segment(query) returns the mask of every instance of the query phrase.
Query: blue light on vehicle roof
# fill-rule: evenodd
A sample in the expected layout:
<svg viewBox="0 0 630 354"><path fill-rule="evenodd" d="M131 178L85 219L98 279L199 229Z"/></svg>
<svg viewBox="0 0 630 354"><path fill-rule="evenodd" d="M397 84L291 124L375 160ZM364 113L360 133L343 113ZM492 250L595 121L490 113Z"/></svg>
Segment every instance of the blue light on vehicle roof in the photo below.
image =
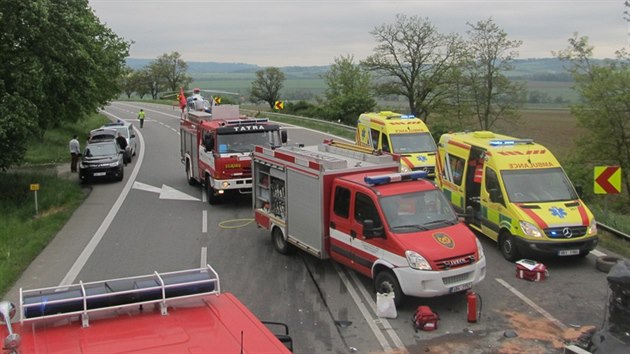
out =
<svg viewBox="0 0 630 354"><path fill-rule="evenodd" d="M415 116L413 115L401 115L400 118L402 119L406 119L415 118Z"/></svg>
<svg viewBox="0 0 630 354"><path fill-rule="evenodd" d="M364 177L364 181L368 184L373 185L385 184L395 182L411 180L415 180L427 177L428 173L425 171L415 171L407 173L398 173L383 175L372 176L368 176Z"/></svg>
<svg viewBox="0 0 630 354"><path fill-rule="evenodd" d="M516 141L512 140L494 140L489 143L492 146L497 146L514 145Z"/></svg>

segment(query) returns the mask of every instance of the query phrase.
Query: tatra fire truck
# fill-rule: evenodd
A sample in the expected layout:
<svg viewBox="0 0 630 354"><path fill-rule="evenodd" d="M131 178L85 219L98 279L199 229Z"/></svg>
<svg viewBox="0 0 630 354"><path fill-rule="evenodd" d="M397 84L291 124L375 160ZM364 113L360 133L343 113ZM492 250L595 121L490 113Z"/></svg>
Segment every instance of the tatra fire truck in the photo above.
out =
<svg viewBox="0 0 630 354"><path fill-rule="evenodd" d="M0 323L4 322L5 326L0 327L0 334L3 339L3 353L17 354L22 353L82 353L86 354L117 353L291 353L293 345L287 325L279 322L262 322L231 293L221 292L218 274L209 265L204 268L158 273L147 275L29 290L20 289L19 308L7 301L0 302Z"/></svg>
<svg viewBox="0 0 630 354"><path fill-rule="evenodd" d="M465 291L484 279L486 271L486 261L481 245L475 236L458 218L449 202L430 180L424 179L428 175L423 171L399 173L400 163L396 155L363 152L356 148L350 149L329 140L317 146L285 146L273 149L257 145L253 155L254 188L252 201L256 225L270 232L272 243L277 251L284 254L299 249L321 259L332 259L373 279L376 292L393 292L395 302L398 306L405 296L432 297Z"/></svg>
<svg viewBox="0 0 630 354"><path fill-rule="evenodd" d="M185 168L188 183L192 185L199 184L205 187L209 203L214 204L220 201L222 196L229 191L236 191L240 193L251 193L252 182L251 173L251 154L255 145L279 146L286 141L286 131L280 129L279 125L269 123L267 119L250 118L240 115L238 105L223 105L212 107L212 114L204 111L187 110L183 112L180 120L181 146L181 158Z"/></svg>

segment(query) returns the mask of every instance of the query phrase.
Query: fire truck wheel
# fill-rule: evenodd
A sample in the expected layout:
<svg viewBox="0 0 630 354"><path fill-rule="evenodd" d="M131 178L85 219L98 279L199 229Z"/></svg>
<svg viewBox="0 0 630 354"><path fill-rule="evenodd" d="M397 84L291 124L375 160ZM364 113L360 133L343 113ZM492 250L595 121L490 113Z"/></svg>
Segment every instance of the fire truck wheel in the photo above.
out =
<svg viewBox="0 0 630 354"><path fill-rule="evenodd" d="M499 237L499 245L501 252L506 260L511 261L509 262L514 262L520 258L520 255L517 248L515 243L514 236L507 232L502 232Z"/></svg>
<svg viewBox="0 0 630 354"><path fill-rule="evenodd" d="M388 270L384 270L377 274L374 280L374 285L376 292L383 293L393 292L395 296L394 298L394 302L397 308L401 304L404 298L401 288L398 281L396 277L392 272Z"/></svg>
<svg viewBox="0 0 630 354"><path fill-rule="evenodd" d="M219 203L221 199L220 196L216 195L215 192L214 188L211 187L208 180L206 180L206 193L208 201L209 204L214 205Z"/></svg>
<svg viewBox="0 0 630 354"><path fill-rule="evenodd" d="M292 249L291 245L285 240L282 232L280 228L276 227L274 227L271 235L274 246L277 251L282 254L287 254L291 253Z"/></svg>
<svg viewBox="0 0 630 354"><path fill-rule="evenodd" d="M617 262L617 261L622 260L621 258L612 256L601 256L596 259L596 268L599 270L603 272L608 273L611 269Z"/></svg>
<svg viewBox="0 0 630 354"><path fill-rule="evenodd" d="M190 164L190 160L186 160L186 172L187 180L189 185L194 185L196 184L196 180L193 178L192 171Z"/></svg>

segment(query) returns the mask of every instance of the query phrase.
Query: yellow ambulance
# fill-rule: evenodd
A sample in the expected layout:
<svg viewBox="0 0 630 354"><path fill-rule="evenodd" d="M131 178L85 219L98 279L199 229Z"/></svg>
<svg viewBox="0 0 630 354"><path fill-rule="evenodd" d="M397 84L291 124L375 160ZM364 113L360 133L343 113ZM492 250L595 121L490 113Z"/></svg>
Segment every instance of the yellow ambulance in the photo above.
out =
<svg viewBox="0 0 630 354"><path fill-rule="evenodd" d="M356 134L356 141L358 145L401 155L401 172L418 171L426 171L431 179L435 176L435 159L437 147L433 138L427 126L422 120L411 115L405 115L389 111L381 111L361 114L358 120Z"/></svg>
<svg viewBox="0 0 630 354"><path fill-rule="evenodd" d="M442 134L438 146L436 182L458 212L466 214L466 223L473 229L497 241L502 254L507 260L514 261L525 255L586 256L598 243L596 222L591 212L580 198L581 191L574 188L557 159L547 148L528 139L520 139L487 131Z"/></svg>

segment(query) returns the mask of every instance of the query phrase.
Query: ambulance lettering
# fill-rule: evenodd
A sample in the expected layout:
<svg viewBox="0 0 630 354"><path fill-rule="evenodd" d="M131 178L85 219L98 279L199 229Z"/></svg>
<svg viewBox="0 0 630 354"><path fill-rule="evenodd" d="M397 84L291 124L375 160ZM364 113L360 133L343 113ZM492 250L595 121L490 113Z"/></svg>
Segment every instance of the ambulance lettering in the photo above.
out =
<svg viewBox="0 0 630 354"><path fill-rule="evenodd" d="M509 169L524 169L539 168L543 168L554 167L553 163L551 162L538 162L534 163L510 163L508 166Z"/></svg>

